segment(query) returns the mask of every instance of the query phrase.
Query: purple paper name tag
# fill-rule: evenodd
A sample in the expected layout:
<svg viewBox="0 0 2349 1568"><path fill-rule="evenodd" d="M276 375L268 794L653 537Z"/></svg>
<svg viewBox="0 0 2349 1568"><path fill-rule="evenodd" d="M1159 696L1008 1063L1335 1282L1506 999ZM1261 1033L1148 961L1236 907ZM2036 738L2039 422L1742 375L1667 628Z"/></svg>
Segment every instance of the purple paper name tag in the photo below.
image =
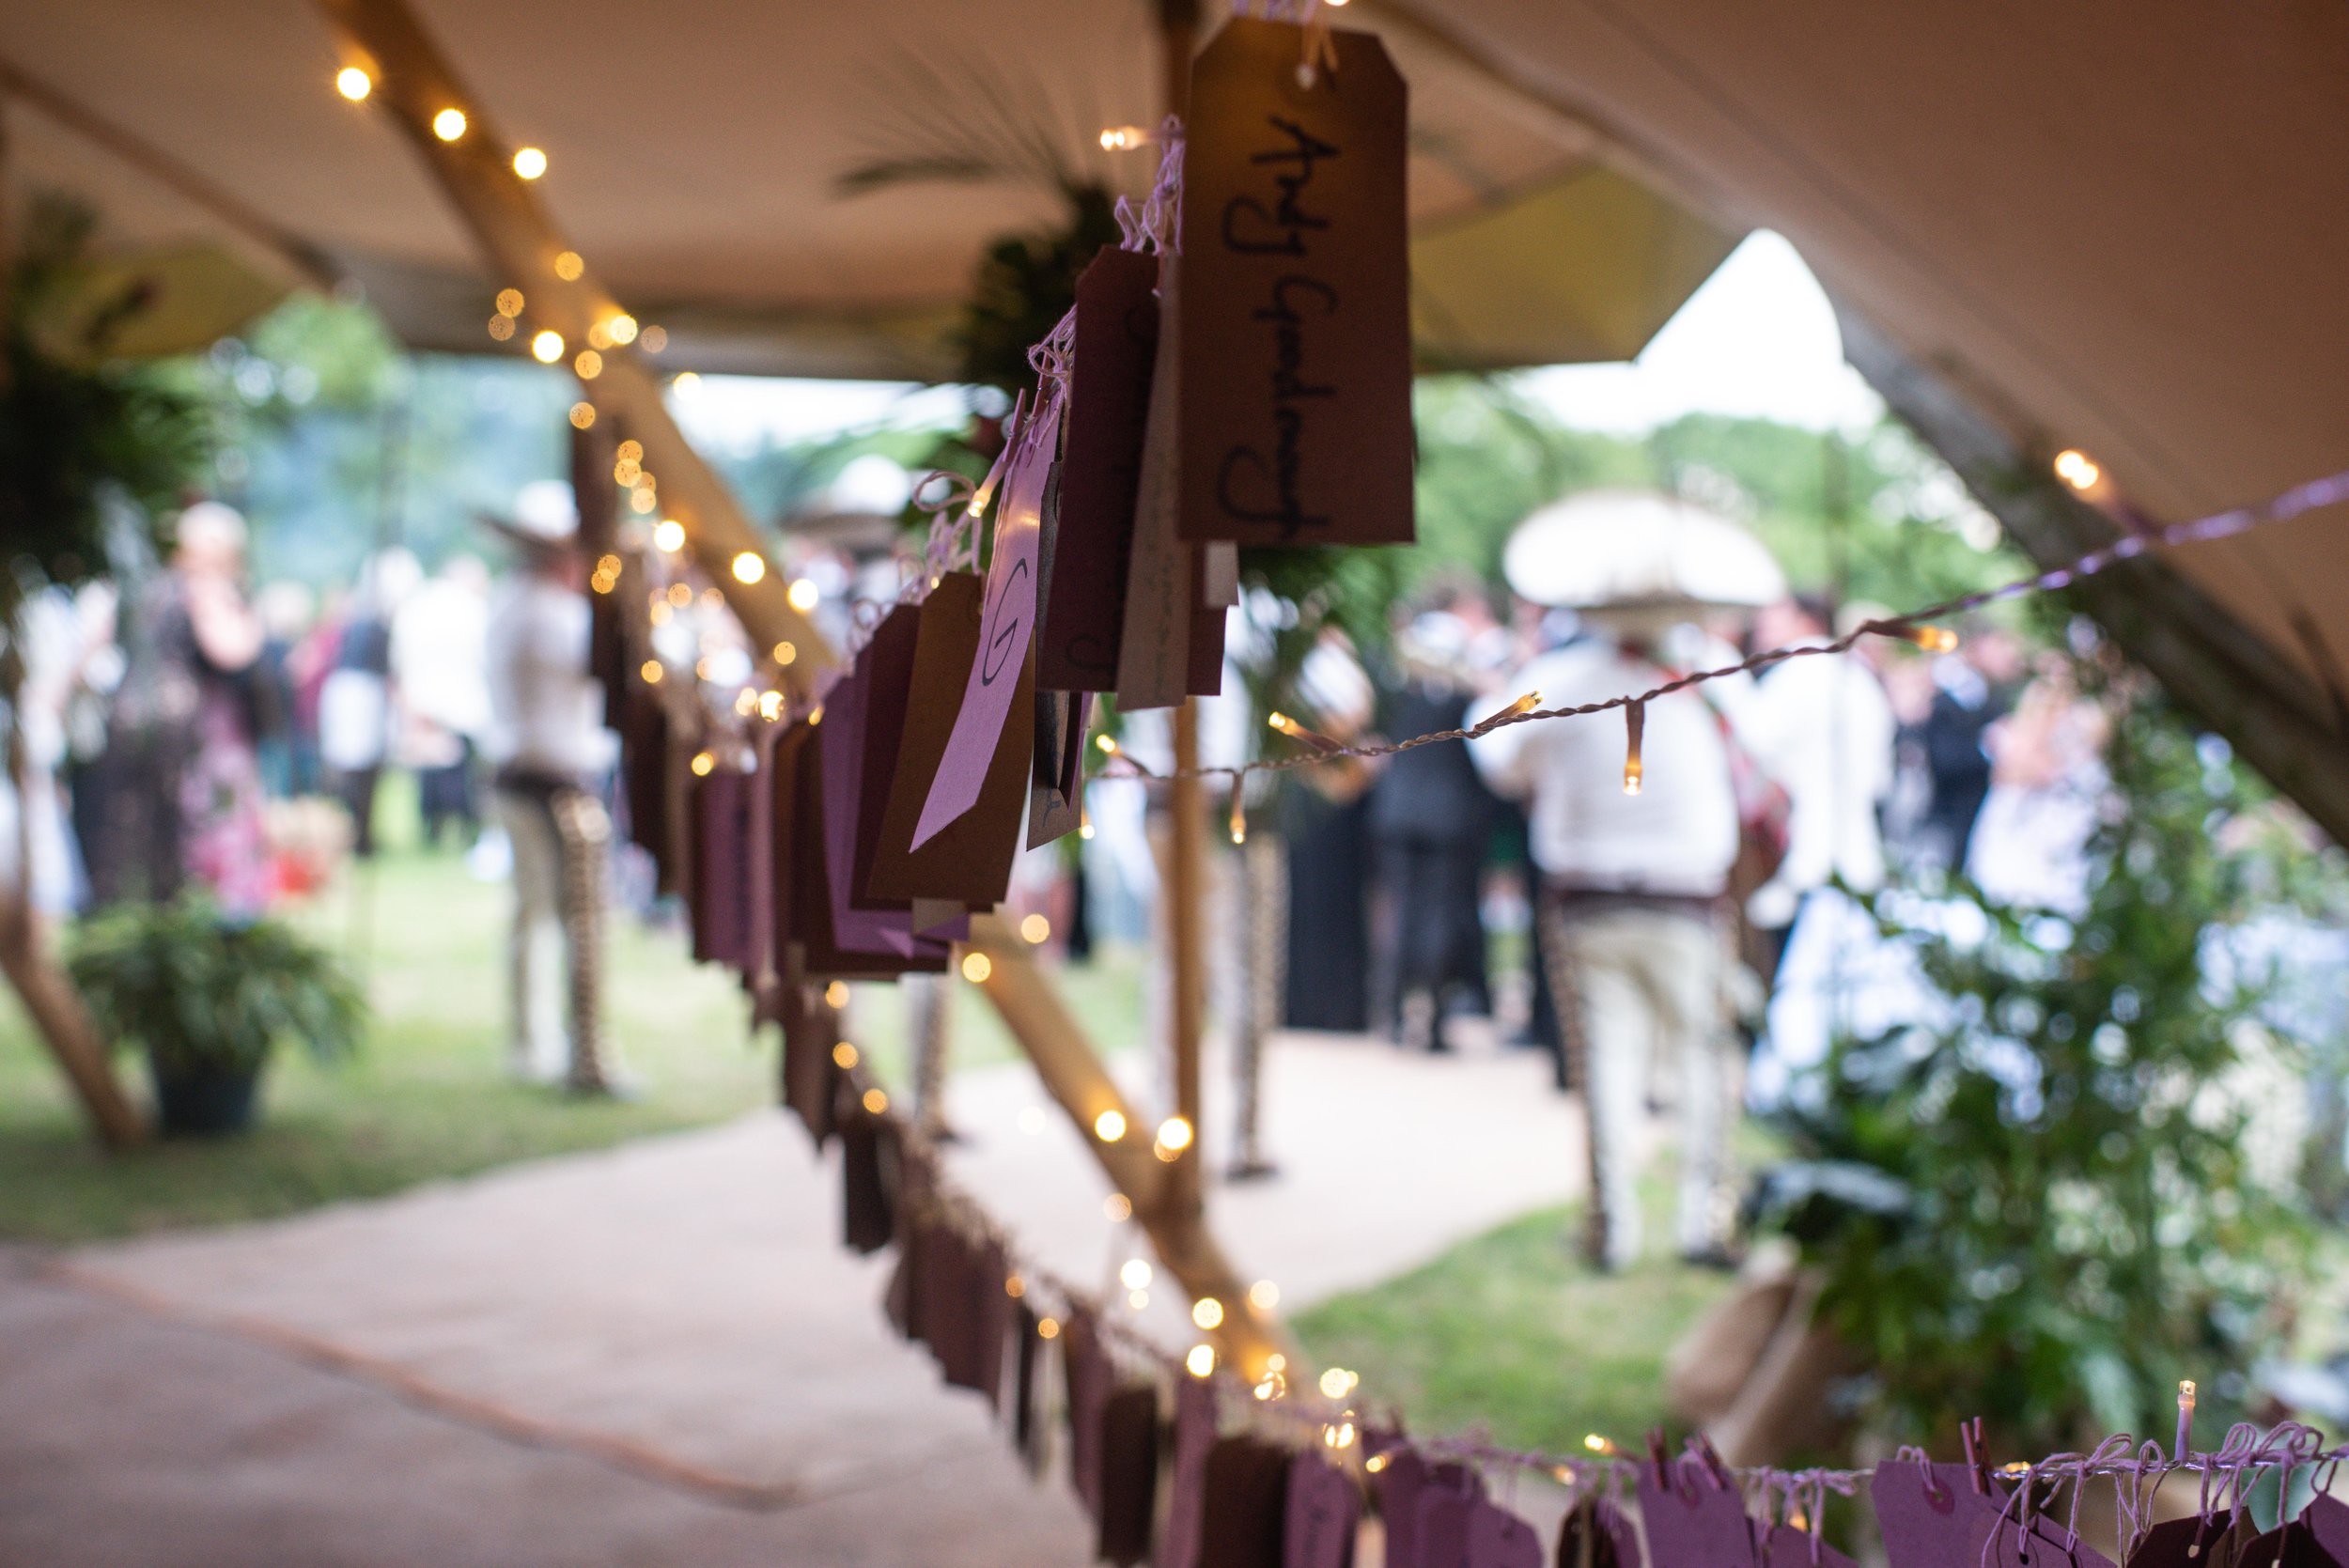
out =
<svg viewBox="0 0 2349 1568"><path fill-rule="evenodd" d="M1362 1501L1361 1495L1346 1475L1314 1452L1299 1453L1291 1468L1286 1502L1283 1543L1283 1568L1350 1568Z"/></svg>
<svg viewBox="0 0 2349 1568"><path fill-rule="evenodd" d="M1004 727L1033 633L1037 598L1037 561L1042 513L1058 439L1063 403L1055 396L1021 427L998 506L978 647L957 717L911 837L916 849L977 803Z"/></svg>

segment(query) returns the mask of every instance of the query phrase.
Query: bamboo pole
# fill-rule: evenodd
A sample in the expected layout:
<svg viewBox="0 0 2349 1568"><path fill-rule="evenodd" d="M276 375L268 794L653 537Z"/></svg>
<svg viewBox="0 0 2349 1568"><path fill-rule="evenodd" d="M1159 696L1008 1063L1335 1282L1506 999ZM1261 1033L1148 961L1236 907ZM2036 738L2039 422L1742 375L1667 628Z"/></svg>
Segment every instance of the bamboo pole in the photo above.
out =
<svg viewBox="0 0 2349 1568"><path fill-rule="evenodd" d="M557 333L566 357L576 367L592 328L623 316L622 308L571 246L510 163L513 148L498 133L480 100L463 85L403 0L319 0L351 58L375 80L369 97L380 99L416 149L503 279L524 295L521 334ZM788 643L783 677L802 691L834 660L817 629L788 602L787 584L772 570L751 583L737 580L732 566L743 553L764 556L763 543L727 488L684 437L668 411L658 379L632 347L600 349L601 369L582 384L599 414L616 415L645 449L643 467L656 476L663 513L685 524L688 548L704 573L720 585L758 650L770 653ZM435 118L452 108L465 116L461 135L445 140L434 129ZM557 268L560 257L578 258L574 276L566 278Z"/></svg>
<svg viewBox="0 0 2349 1568"><path fill-rule="evenodd" d="M1252 1381L1262 1374L1271 1355L1282 1355L1291 1368L1302 1367L1299 1352L1273 1313L1251 1305L1247 1286L1205 1225L1193 1187L1188 1196L1180 1177L1186 1159L1165 1162L1153 1151L1153 1137L1099 1062L1079 1025L1034 962L1029 946L1000 915L973 917L969 945L990 961L980 986L1031 1059L1045 1088L1079 1126L1115 1188L1127 1196L1163 1264L1192 1301L1214 1298L1224 1313L1213 1336L1221 1355ZM1117 1115L1123 1133L1107 1141L1095 1131L1104 1111Z"/></svg>

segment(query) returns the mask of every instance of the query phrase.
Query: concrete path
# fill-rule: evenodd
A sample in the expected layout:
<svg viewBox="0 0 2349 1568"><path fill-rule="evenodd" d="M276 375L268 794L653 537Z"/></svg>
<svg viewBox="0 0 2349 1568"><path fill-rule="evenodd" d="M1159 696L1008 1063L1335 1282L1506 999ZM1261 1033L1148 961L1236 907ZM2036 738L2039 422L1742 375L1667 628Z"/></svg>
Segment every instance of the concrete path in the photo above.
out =
<svg viewBox="0 0 2349 1568"><path fill-rule="evenodd" d="M10 1261L0 1272L0 1565L288 1563L351 1564L1076 1564L1087 1559L1080 1521L1061 1484L1031 1485L972 1398L940 1389L926 1358L890 1337L876 1307L884 1265L838 1249L836 1177L780 1114L538 1164L282 1221ZM1288 1306L1391 1275L1508 1216L1563 1198L1579 1185L1577 1120L1533 1056L1412 1059L1364 1042L1296 1035L1273 1051L1267 1126L1281 1178L1216 1191L1211 1207L1222 1241L1245 1269L1280 1282ZM1140 1241L1103 1218L1101 1178L1061 1117L1023 1133L1020 1111L1045 1101L1021 1065L965 1075L955 1082L954 1118L970 1135L957 1167L1040 1260L1076 1279L1105 1279ZM1146 1311L1173 1341L1180 1304L1159 1298Z"/></svg>

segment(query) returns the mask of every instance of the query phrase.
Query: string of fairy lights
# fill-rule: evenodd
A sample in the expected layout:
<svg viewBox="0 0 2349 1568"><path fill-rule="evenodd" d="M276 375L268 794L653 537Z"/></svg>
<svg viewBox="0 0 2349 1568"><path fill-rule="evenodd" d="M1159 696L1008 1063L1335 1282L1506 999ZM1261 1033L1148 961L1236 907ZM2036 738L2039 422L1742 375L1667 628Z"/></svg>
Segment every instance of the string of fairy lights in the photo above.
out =
<svg viewBox="0 0 2349 1568"><path fill-rule="evenodd" d="M2349 471L2308 483L2261 505L2153 529L2117 496L2101 464L2077 449L2064 449L2051 464L2059 480L2123 526L2117 541L2062 567L1864 626L1828 643L1767 650L1726 666L1685 674L1642 692L1571 706L1543 708L1539 691L1528 691L1480 723L1389 741L1342 743L1276 711L1268 726L1300 748L1295 755L1170 773L1154 773L1105 734L1095 737L1107 771L1145 778L1221 777L1231 781L1230 839L1244 843L1246 782L1251 774L1386 756L1437 742L1476 739L1505 726L1624 711L1626 730L1622 788L1636 796L1646 779L1642 747L1646 705L1703 683L1754 673L1793 659L1847 652L1868 636L1898 638L1930 653L1954 650L1957 635L1937 622L2001 600L2068 586L2157 549L2201 542L2272 525L2349 498ZM2195 1385L2181 1383L2175 1453L2152 1461L2106 1450L2006 1467L2001 1473L2030 1483L2046 1475L2144 1478L2148 1466L2213 1474L2300 1464L2343 1457L2343 1451L2318 1452L2308 1429L2287 1423L2263 1436L2240 1427L2216 1455L2188 1451ZM1310 1395L1292 1394L1285 1359L1275 1353L1247 1390L1257 1406L1292 1418L1333 1455L1377 1474L1388 1456L1363 1453L1358 1376L1340 1367L1322 1371ZM531 330L524 345L540 365L567 365L587 393L568 411L574 428L592 428L599 414L591 393L611 353L663 351L668 334L616 308L596 314L576 349L552 325ZM866 1113L890 1118L926 1170L932 1199L959 1224L984 1234L1017 1260L1004 1231L973 1199L946 1184L937 1154L866 1073L856 1046L840 1041L832 1056ZM1622 1480L1633 1464L1603 1435L1590 1435L1580 1456L1516 1452L1468 1439L1417 1443L1423 1452L1547 1472L1570 1485ZM641 441L618 442L611 474L655 559L679 557L690 541L686 519L664 511ZM732 705L738 716L770 722L821 719L820 693L794 701L778 683L801 651L786 640L763 651L776 682L745 682ZM1175 1355L1104 1311L1099 1325L1151 1360L1197 1378L1228 1382L1210 1337ZM1826 1490L1852 1491L1867 1471L1738 1471L1760 1495L1824 1500ZM696 590L674 567L646 594L646 622L656 629L699 602L715 611L725 601L714 585ZM1191 1325L1212 1337L1234 1311L1268 1315L1280 1301L1276 1285L1258 1280L1237 1303L1202 1296L1190 1304ZM526 330L527 299L520 287L499 288L485 330L494 343L511 343ZM1003 1287L1015 1299L1039 1285L1073 1308L1089 1297L1040 1267L1013 1261ZM1141 1311L1156 1276L1149 1260L1131 1254L1115 1270L1128 1308ZM1178 1114L1153 1128L1152 1154L1170 1164L1193 1143L1195 1129ZM451 102L431 111L431 135L452 145L475 132L466 109ZM546 150L523 144L505 160L515 180L533 183L549 173ZM334 75L337 93L356 104L375 94L376 75L354 63ZM1180 133L1173 124L1159 133L1124 126L1101 132L1107 149L1136 148ZM588 584L599 596L618 592L626 565L616 552L598 559ZM1093 1137L1115 1144L1132 1132L1124 1110L1106 1109L1091 1121ZM561 284L581 284L587 271L580 253L564 247L547 264ZM763 582L770 565L757 551L741 551L728 566L743 585ZM787 602L803 615L818 607L818 585L804 576L787 584ZM974 529L992 484L964 491L961 528ZM983 951L964 954L960 972L973 984L988 980L993 963ZM1112 1224L1133 1218L1131 1200L1112 1192L1103 1208ZM1018 931L1032 945L1050 937L1045 917L1030 914ZM660 685L667 668L656 652L637 671L646 685ZM1047 1341L1061 1333L1058 1319L1040 1315L1034 1332ZM703 749L691 761L696 775L714 770L715 754ZM831 981L825 998L835 1008L846 1002L846 986ZM910 594L927 584L927 572L916 574ZM1082 836L1094 836L1089 815L1080 815ZM703 659L693 673L706 681L711 673Z"/></svg>

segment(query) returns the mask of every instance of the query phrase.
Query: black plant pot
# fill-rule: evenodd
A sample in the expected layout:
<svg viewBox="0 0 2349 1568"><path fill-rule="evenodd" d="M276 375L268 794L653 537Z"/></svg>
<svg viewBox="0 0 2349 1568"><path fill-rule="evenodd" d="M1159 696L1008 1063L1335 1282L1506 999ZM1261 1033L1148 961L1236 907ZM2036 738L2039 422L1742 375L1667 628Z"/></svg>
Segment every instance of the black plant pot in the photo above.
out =
<svg viewBox="0 0 2349 1568"><path fill-rule="evenodd" d="M160 1130L166 1137L220 1137L242 1131L251 1125L257 1102L260 1067L232 1068L208 1064L190 1067L167 1067L150 1052L149 1063L159 1113Z"/></svg>

